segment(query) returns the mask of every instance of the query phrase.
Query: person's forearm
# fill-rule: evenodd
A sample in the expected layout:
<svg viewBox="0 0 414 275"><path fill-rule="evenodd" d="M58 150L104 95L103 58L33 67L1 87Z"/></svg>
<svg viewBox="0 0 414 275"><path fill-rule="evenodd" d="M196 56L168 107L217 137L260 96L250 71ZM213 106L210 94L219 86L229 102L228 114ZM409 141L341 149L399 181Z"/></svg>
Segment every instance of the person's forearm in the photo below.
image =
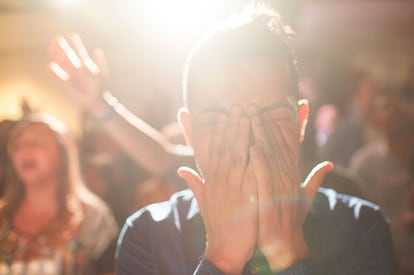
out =
<svg viewBox="0 0 414 275"><path fill-rule="evenodd" d="M171 166L174 162L175 155L172 153L174 147L162 134L133 114L113 97L111 103L111 95L105 92L105 100L98 101L93 108L89 110L90 114L101 121L103 128L120 147L134 160L149 172L154 175L163 175Z"/></svg>

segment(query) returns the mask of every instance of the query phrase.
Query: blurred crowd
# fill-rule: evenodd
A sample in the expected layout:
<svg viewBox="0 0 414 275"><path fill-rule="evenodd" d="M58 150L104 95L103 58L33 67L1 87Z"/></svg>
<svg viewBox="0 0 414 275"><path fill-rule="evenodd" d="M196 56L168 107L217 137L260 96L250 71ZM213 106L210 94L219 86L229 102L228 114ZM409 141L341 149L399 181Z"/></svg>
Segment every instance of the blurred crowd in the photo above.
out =
<svg viewBox="0 0 414 275"><path fill-rule="evenodd" d="M75 143L62 122L53 117L23 108L21 118L17 120L4 119L0 124L0 257L0 274L14 262L31 262L31 266L17 265L12 268L30 268L44 270L44 274L55 274L48 269L59 268L70 274L101 274L113 272L113 257L117 235L126 218L143 206L168 199L175 192L187 187L174 171L183 164L193 166L190 149L186 147L178 125L166 120L164 129L156 129L130 114L125 115L122 103L113 98L105 99L118 113L114 114L104 108L99 109L98 101L86 103L85 97L75 98L84 109L81 138ZM302 145L302 156L300 167L304 178L320 160L331 160L336 168L326 177L323 186L335 189L341 193L355 195L379 205L390 224L401 274L414 274L414 140L414 71L407 71L404 79L392 83L369 72L354 68L350 64L326 62L325 68L315 71L300 71L300 89L303 97L308 99L311 107L306 137ZM56 52L64 51L63 43L76 48L81 58L85 58L76 43L83 43L76 39L59 40L52 45L51 55L55 65L52 69L70 93L80 87L68 82L59 69L69 74L74 73ZM92 75L101 68L98 60L92 60L96 63L82 68ZM162 108L155 106L147 109L162 112ZM91 76L88 83L99 81ZM42 263L35 259L49 259ZM99 91L98 97L102 100L102 91ZM155 145L145 139L156 141ZM63 251L59 256L55 250Z"/></svg>
<svg viewBox="0 0 414 275"><path fill-rule="evenodd" d="M302 152L303 170L308 171L320 159L333 161L336 169L326 178L336 177L329 186L343 193L359 196L380 206L385 216L389 220L396 253L400 266L400 274L413 274L414 266L412 262L414 243L413 219L414 177L414 72L408 69L405 77L398 81L376 77L368 72L362 72L342 62L342 64L328 64L326 72L318 75L305 76L301 89L311 102L311 112L307 135L303 144Z"/></svg>

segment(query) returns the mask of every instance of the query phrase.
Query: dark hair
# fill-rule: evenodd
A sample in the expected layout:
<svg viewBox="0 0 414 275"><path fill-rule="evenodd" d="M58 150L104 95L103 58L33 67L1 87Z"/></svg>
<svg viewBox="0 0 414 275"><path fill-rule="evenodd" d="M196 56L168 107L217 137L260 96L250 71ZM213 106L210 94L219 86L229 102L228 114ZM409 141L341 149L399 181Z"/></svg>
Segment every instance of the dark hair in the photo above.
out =
<svg viewBox="0 0 414 275"><path fill-rule="evenodd" d="M60 172L58 190L56 195L59 203L59 218L66 219L73 224L78 224L83 217L83 211L81 204L88 196L90 192L85 188L79 172L77 156L75 145L69 137L67 133L65 125L60 121L50 115L40 114L30 114L17 123L10 134L8 148L8 157L10 158L10 154L13 149L15 137L25 130L28 126L37 124L44 125L49 128L54 135L57 144L59 148L59 152L60 158L59 162ZM17 174L10 159L8 161L6 187L4 197L0 201L0 222L12 216L24 197L25 191L24 186Z"/></svg>
<svg viewBox="0 0 414 275"><path fill-rule="evenodd" d="M5 189L6 173L7 169L8 157L6 151L7 153L8 143L9 137L13 129L13 127L19 122L13 120L5 119L0 122L0 152L2 152L0 155L0 198L3 197Z"/></svg>
<svg viewBox="0 0 414 275"><path fill-rule="evenodd" d="M278 13L263 5L249 5L242 15L235 17L231 17L223 21L216 23L208 33L195 45L190 54L186 65L183 82L184 94L184 102L189 109L197 97L193 91L192 82L200 75L205 74L223 64L230 63L242 59L252 57L262 57L274 61L275 65L280 67L289 75L289 87L288 96L294 99L295 101L299 99L299 93L296 66L296 60L292 51L288 45L288 40L293 33L290 28L282 23L281 18Z"/></svg>

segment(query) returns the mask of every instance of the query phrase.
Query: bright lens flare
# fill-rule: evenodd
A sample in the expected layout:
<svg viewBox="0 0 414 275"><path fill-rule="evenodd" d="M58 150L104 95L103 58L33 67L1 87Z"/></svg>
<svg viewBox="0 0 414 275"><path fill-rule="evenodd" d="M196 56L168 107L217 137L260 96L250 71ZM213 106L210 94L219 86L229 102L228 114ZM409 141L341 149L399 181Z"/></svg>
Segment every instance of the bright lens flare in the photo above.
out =
<svg viewBox="0 0 414 275"><path fill-rule="evenodd" d="M216 1L176 0L145 0L142 6L148 16L157 22L161 22L166 30L173 33L185 33L194 30L201 23L206 20L211 20L214 15Z"/></svg>
<svg viewBox="0 0 414 275"><path fill-rule="evenodd" d="M56 2L63 5L73 5L78 4L82 1L80 0L60 0Z"/></svg>

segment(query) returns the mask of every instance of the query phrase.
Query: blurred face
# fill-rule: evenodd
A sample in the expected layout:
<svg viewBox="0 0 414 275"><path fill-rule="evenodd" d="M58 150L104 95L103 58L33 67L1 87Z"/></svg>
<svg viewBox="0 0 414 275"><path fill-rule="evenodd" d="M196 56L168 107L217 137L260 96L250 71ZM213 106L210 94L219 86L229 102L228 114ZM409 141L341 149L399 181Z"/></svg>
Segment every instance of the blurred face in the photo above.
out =
<svg viewBox="0 0 414 275"><path fill-rule="evenodd" d="M296 103L292 103L286 96L288 87L287 74L275 66L272 62L257 58L252 58L223 66L195 80L192 86L196 98L190 107L189 123L192 129L188 129L187 137L194 150L197 162L202 171L207 164L209 151L209 143L221 114L230 114L232 107L236 106L240 107L246 116L248 107L252 105L257 106L264 120L266 125L277 124L288 142L293 154L297 155L300 138L299 121L297 114ZM252 135L250 143L255 143Z"/></svg>
<svg viewBox="0 0 414 275"><path fill-rule="evenodd" d="M11 142L10 151L11 159L15 170L18 176L25 185L43 184L51 182L57 182L59 171L59 147L55 135L46 125L38 123L34 123L18 129Z"/></svg>

